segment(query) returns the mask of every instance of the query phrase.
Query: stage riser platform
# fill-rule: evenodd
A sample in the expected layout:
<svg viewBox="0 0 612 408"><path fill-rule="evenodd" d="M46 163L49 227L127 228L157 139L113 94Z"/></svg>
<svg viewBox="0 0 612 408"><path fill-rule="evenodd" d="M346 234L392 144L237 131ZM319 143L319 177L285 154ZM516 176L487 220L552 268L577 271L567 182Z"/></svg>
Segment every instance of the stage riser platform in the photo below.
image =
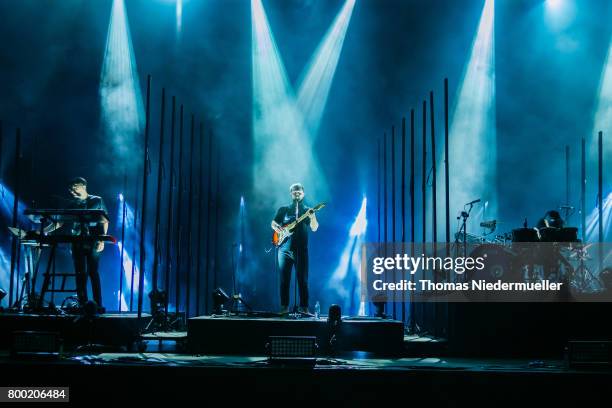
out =
<svg viewBox="0 0 612 408"><path fill-rule="evenodd" d="M206 354L242 354L263 355L267 354L265 347L269 336L316 336L320 353L324 354L329 351L329 328L326 320L310 318L303 319L210 317L205 316L188 319L188 347L191 353ZM337 350L363 351L381 353L401 353L403 349L403 337L404 327L401 321L377 319L349 319L343 319L337 335L338 342Z"/></svg>
<svg viewBox="0 0 612 408"><path fill-rule="evenodd" d="M140 331L144 328L150 319L150 315L144 313L139 320L136 314L107 314L96 317L91 321L77 315L45 315L0 313L0 348L9 349L11 344L12 334L17 331L31 331L54 332L59 333L64 349L69 350L88 343L119 347L123 346L130 348L139 338Z"/></svg>

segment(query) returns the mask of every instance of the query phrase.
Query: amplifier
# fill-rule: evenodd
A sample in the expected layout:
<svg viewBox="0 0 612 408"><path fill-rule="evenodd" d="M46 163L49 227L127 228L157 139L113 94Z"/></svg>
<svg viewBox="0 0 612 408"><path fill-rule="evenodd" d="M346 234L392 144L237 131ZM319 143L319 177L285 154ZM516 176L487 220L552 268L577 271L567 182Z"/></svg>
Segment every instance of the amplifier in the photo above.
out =
<svg viewBox="0 0 612 408"><path fill-rule="evenodd" d="M569 341L566 350L566 361L569 367L582 367L595 368L600 367L605 368L612 367L612 341Z"/></svg>

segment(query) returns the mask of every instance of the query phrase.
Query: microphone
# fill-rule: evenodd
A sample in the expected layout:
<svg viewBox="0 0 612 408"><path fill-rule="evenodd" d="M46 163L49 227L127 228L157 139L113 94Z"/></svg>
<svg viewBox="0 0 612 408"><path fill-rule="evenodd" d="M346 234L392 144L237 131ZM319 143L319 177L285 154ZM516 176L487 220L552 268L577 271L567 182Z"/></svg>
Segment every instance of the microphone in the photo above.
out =
<svg viewBox="0 0 612 408"><path fill-rule="evenodd" d="M466 204L467 205L472 205L481 201L481 199L477 199L475 200L474 200Z"/></svg>

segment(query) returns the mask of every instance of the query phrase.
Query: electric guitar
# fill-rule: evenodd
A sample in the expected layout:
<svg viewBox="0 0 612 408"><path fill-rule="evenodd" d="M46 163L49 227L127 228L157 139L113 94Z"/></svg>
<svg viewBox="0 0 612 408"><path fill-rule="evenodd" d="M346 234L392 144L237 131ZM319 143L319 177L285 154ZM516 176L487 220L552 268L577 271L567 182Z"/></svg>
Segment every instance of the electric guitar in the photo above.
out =
<svg viewBox="0 0 612 408"><path fill-rule="evenodd" d="M292 222L282 226L280 232L274 231L272 237L272 244L276 247L281 246L287 239L293 235L295 228L299 223L312 214L317 211L324 207L327 203L320 203L312 208L308 210L302 215Z"/></svg>

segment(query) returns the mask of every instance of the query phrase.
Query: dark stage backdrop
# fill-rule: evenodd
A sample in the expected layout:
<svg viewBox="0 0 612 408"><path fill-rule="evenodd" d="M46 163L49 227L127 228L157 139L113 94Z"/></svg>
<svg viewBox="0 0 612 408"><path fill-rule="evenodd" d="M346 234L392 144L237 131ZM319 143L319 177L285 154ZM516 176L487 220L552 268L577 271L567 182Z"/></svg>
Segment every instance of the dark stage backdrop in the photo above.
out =
<svg viewBox="0 0 612 408"><path fill-rule="evenodd" d="M441 1L357 0L314 148L331 194L329 205L319 214L320 230L311 236L310 265L311 304L320 299L324 310L333 302L350 305L329 283L349 238L347 234L365 195L368 199L368 240L376 240L376 142L415 107L419 111L430 90L436 92L437 134L442 137L442 78L449 78L451 109L455 103L483 6L483 0ZM277 282L269 249L270 221L276 209L273 197L289 186L269 185L270 196L253 193L252 83L250 2L245 0L183 1L182 35L177 41L174 2L165 0L125 0L137 70L143 95L147 73L153 76L151 144L153 169L151 180L148 234L151 238L157 159L159 99L162 85L185 106L187 131L191 112L215 134L221 168L219 239L211 245L217 257L218 284L231 292L232 251L238 238L240 197L245 196L246 264L239 272L240 290L257 309L278 308ZM112 155L112 140L102 134L98 91L112 0L0 0L0 119L4 120L5 139L1 173L2 183L13 189L13 131L21 126L24 140L23 202L41 207L54 204L52 195L65 195L66 181L77 175L88 178L91 192L103 196L115 222L126 166L130 188L124 194L133 206L136 178L143 156L137 149L125 159ZM610 41L610 3L604 0L579 3L573 23L560 34L544 29L540 0L496 1L495 27L498 215L504 231L519 227L526 216L532 224L548 209L557 207L565 201L564 145L572 147L572 205L578 207L579 138L591 136L600 78ZM339 1L263 0L289 78L294 84L343 2ZM104 295L113 309L118 267L117 248L108 247L103 260ZM453 165L453 172L485 158L474 156ZM594 208L595 197L591 189L586 208ZM454 233L456 210L464 203L455 203L451 219ZM595 162L588 162L590 175L595 176ZM439 138L437 155L441 158L443 142ZM307 199L312 205L320 198L307 195ZM9 246L3 245L4 257L10 254ZM110 232L119 234L114 221ZM605 189L610 190L609 169Z"/></svg>

